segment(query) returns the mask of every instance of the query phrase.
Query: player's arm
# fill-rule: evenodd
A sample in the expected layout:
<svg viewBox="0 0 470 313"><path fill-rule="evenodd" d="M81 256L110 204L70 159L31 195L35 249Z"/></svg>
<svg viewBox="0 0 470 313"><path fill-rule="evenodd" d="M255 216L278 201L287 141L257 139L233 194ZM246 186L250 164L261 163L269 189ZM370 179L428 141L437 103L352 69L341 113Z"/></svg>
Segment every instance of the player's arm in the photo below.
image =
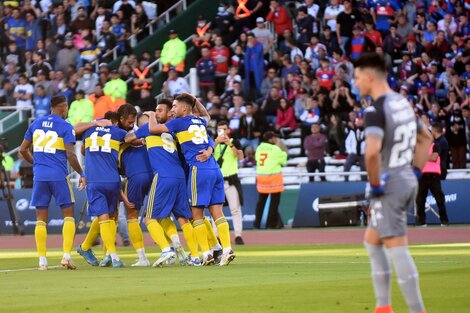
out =
<svg viewBox="0 0 470 313"><path fill-rule="evenodd" d="M30 149L31 145L31 141L24 139L20 146L19 151L25 160L32 164L33 164L34 160L34 158Z"/></svg>
<svg viewBox="0 0 470 313"><path fill-rule="evenodd" d="M422 170L429 158L428 154L429 146L433 143L433 138L430 132L429 132L426 127L419 127L418 125L417 141L413 161L413 167ZM436 152L432 154L437 154ZM437 156L436 159L437 161Z"/></svg>
<svg viewBox="0 0 470 313"><path fill-rule="evenodd" d="M128 197L127 196L121 188L120 191L120 195L121 199L123 202L126 208L127 209L131 209L135 208L135 205L129 201Z"/></svg>
<svg viewBox="0 0 470 313"><path fill-rule="evenodd" d="M84 132L93 127L103 127L112 126L112 122L110 120L104 119L99 119L101 120L97 120L90 122L81 122L76 124L74 129L77 136L78 135L82 135Z"/></svg>
<svg viewBox="0 0 470 313"><path fill-rule="evenodd" d="M185 95L192 97L195 105L195 107L200 114L200 117L204 119L207 122L209 122L211 118L208 112L204 106L197 98L192 95L188 93L182 93Z"/></svg>
<svg viewBox="0 0 470 313"><path fill-rule="evenodd" d="M125 143L132 143L134 141L138 139L134 131L129 131L126 135L124 139Z"/></svg>
<svg viewBox="0 0 470 313"><path fill-rule="evenodd" d="M155 112L144 112L149 115L149 132L153 134L159 134L167 132L170 132L165 124L159 124L156 119Z"/></svg>
<svg viewBox="0 0 470 313"><path fill-rule="evenodd" d="M369 135L366 139L365 164L369 178L369 181L372 186L380 185L380 180L381 158L380 154L382 147L382 138L378 136L374 135Z"/></svg>
<svg viewBox="0 0 470 313"><path fill-rule="evenodd" d="M65 145L67 158L70 164L75 171L80 175L80 179L79 190L83 190L85 188L86 184L86 180L84 174L84 173L75 153L74 144L70 143Z"/></svg>

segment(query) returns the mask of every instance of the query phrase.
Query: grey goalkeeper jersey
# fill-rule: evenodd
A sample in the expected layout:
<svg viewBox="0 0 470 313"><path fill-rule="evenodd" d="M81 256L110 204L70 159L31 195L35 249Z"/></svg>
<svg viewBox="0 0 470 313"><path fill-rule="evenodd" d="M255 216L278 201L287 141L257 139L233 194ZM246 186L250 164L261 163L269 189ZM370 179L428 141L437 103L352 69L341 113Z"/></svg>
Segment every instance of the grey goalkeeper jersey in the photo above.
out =
<svg viewBox="0 0 470 313"><path fill-rule="evenodd" d="M369 107L365 111L365 136L373 135L382 138L382 149L381 153L382 163L382 173L408 168L409 169L412 162L416 141L417 132L421 130L422 124L417 118L407 99L400 94L393 92L380 97Z"/></svg>

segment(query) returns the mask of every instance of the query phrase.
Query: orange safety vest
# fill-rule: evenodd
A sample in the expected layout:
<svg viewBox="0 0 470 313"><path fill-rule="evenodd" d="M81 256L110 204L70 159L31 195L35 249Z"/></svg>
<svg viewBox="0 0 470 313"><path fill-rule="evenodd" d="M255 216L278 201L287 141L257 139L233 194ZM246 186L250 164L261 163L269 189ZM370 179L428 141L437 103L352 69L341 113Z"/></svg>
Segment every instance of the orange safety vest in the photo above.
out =
<svg viewBox="0 0 470 313"><path fill-rule="evenodd" d="M178 72L183 73L185 68L185 62L183 61L180 63L176 66L175 65L175 70ZM168 72L170 68L170 65L165 65L163 68L163 72Z"/></svg>
<svg viewBox="0 0 470 313"><path fill-rule="evenodd" d="M427 161L422 171L423 175L425 173L439 174L440 176L441 172L440 161L440 156L438 156L437 160L433 162L434 161ZM434 143L430 146L428 154L431 155L433 152Z"/></svg>
<svg viewBox="0 0 470 313"><path fill-rule="evenodd" d="M196 27L196 31L199 37L204 37L206 33L210 26L210 23L208 23L203 27ZM197 41L194 43L196 47L199 47L210 46L210 44L208 41L204 40L202 43L199 41Z"/></svg>
<svg viewBox="0 0 470 313"><path fill-rule="evenodd" d="M238 6L236 10L235 16L239 18L245 18L250 16L251 14L250 10L246 7L246 2L247 4L248 0L239 0L238 2Z"/></svg>
<svg viewBox="0 0 470 313"><path fill-rule="evenodd" d="M279 174L268 174L270 175L262 174L258 174L256 179L257 183L257 191L260 193L264 194L279 193L284 191L283 174L281 173L277 173Z"/></svg>
<svg viewBox="0 0 470 313"><path fill-rule="evenodd" d="M134 68L134 72L137 76L137 78L142 80L146 79L146 75L147 75L150 69L148 66L141 72L138 68ZM143 84L134 86L134 90L146 89L150 89L150 85L146 82Z"/></svg>

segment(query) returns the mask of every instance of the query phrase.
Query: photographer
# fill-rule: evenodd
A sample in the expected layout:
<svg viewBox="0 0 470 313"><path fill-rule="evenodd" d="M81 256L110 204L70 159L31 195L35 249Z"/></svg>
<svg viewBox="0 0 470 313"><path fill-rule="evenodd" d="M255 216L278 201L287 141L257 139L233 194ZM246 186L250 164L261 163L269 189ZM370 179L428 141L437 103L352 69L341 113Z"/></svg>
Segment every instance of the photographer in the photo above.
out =
<svg viewBox="0 0 470 313"><path fill-rule="evenodd" d="M232 215L232 219L235 236L235 244L241 245L245 244L242 238L243 222L243 217L241 207L243 204L243 197L241 185L238 175L238 161L243 159L244 157L240 142L236 139L230 137L230 131L227 121L220 121L217 126L217 132L218 136L215 140L214 155L224 177L224 189L226 198Z"/></svg>

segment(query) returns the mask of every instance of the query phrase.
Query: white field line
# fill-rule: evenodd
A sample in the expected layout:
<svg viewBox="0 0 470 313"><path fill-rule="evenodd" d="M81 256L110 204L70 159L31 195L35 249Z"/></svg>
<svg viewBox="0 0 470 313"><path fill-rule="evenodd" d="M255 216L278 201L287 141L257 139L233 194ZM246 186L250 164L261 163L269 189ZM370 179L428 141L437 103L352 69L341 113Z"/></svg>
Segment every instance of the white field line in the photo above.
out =
<svg viewBox="0 0 470 313"><path fill-rule="evenodd" d="M35 268L26 268L14 269L10 269L0 270L0 273L16 272L25 271L38 271L38 267L33 267ZM53 269L61 268L63 266L48 266L48 270Z"/></svg>

